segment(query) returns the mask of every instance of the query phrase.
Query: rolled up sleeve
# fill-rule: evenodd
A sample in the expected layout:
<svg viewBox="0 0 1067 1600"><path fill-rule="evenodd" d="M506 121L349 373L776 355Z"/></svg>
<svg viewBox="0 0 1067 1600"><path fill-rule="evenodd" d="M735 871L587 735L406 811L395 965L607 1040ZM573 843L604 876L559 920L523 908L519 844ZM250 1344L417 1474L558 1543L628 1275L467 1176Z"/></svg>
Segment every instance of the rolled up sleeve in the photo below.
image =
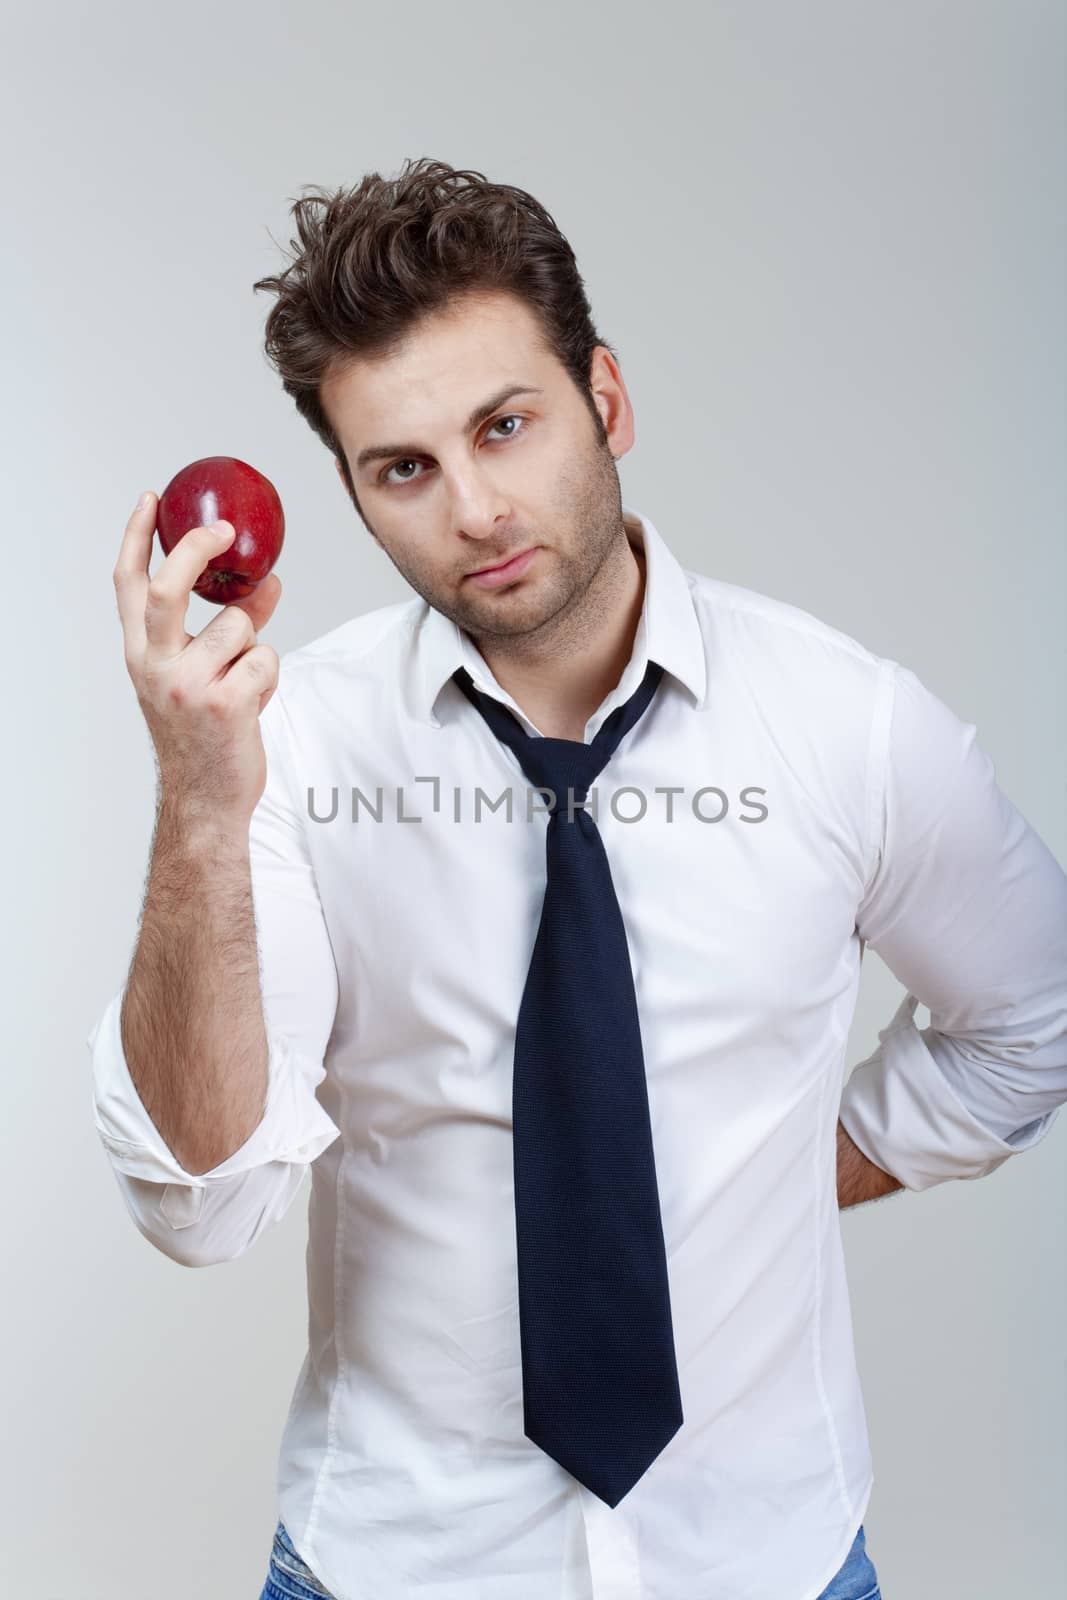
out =
<svg viewBox="0 0 1067 1600"><path fill-rule="evenodd" d="M236 1258L289 1209L309 1164L340 1135L315 1093L326 1074L325 1057L337 1007L338 979L301 819L294 803L286 763L283 705L279 686L259 719L268 761L265 791L250 821L249 838L252 891L268 1052L268 1085L261 1119L244 1144L216 1167L195 1176L183 1168L150 1118L130 1075L121 1040L120 1017L125 985L114 995L86 1037L91 1060L92 1108L96 1128L135 1224L163 1252L185 1264L200 1265Z"/></svg>
<svg viewBox="0 0 1067 1600"><path fill-rule="evenodd" d="M870 789L871 868L855 925L862 940L882 958L907 991L871 1056L857 1065L845 1083L839 1115L846 1132L867 1157L909 1189L923 1189L951 1179L978 1179L1045 1138L1067 1095L1067 877L1047 846L998 786L992 760L976 741L976 726L959 718L907 668L887 660L873 729ZM930 1026L919 1029L914 1016L920 1002L930 1010Z"/></svg>

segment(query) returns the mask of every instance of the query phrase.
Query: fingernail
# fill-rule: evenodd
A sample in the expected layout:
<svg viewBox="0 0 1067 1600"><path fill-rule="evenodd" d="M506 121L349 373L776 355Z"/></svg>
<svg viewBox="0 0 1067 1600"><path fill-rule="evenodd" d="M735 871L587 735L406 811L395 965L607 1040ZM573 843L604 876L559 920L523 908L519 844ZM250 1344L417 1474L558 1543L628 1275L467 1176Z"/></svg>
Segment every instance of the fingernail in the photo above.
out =
<svg viewBox="0 0 1067 1600"><path fill-rule="evenodd" d="M134 512L143 509L146 505L150 496L150 491L146 491L141 494L134 507Z"/></svg>

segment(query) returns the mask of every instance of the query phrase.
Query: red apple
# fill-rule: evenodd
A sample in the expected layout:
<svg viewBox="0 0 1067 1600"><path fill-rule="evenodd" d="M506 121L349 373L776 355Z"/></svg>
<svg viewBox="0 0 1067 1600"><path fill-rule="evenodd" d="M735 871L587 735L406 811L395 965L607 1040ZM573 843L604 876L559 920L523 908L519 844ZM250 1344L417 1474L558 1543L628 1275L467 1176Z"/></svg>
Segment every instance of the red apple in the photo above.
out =
<svg viewBox="0 0 1067 1600"><path fill-rule="evenodd" d="M280 499L272 483L248 463L230 456L213 456L193 461L178 472L167 485L158 501L156 528L163 551L167 555L190 529L223 520L232 524L236 534L229 546L209 562L193 588L203 599L222 605L251 594L276 563L284 541L284 515Z"/></svg>

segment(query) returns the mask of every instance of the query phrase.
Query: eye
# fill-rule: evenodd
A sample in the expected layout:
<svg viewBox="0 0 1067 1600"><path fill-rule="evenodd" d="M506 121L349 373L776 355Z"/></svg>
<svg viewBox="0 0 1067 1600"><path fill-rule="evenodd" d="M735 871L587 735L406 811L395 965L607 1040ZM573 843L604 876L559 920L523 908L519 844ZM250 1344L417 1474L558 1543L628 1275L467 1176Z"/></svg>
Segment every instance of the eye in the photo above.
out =
<svg viewBox="0 0 1067 1600"><path fill-rule="evenodd" d="M411 458L403 458L393 463L379 474L379 482L385 485L395 487L420 481L417 477L412 476L402 477L398 480L390 480L389 475L398 467L416 466L419 464ZM519 436L522 431L526 419L517 414L506 414L494 420L487 432L491 432L503 423L510 421L517 423L519 426L507 433L504 438L494 442L506 442Z"/></svg>
<svg viewBox="0 0 1067 1600"><path fill-rule="evenodd" d="M498 419L491 426L495 428L500 423L510 421L514 421L522 425L525 419L515 414L506 414ZM519 430L517 429L505 436L508 438L515 437Z"/></svg>

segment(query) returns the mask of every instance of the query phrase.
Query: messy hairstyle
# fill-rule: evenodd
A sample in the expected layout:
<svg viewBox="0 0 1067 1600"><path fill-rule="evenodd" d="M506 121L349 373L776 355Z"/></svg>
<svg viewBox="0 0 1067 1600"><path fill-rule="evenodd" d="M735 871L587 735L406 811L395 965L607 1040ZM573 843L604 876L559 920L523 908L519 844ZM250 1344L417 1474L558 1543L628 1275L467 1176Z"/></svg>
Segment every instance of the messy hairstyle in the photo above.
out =
<svg viewBox="0 0 1067 1600"><path fill-rule="evenodd" d="M547 210L527 192L426 157L405 163L398 178L388 180L369 172L356 187L331 191L316 186L291 205L300 239L290 240L294 258L283 271L252 285L278 294L264 329L266 355L304 418L340 464L347 491L362 516L345 452L322 407L319 385L355 357L382 358L394 353L422 316L448 308L461 294L505 290L522 300L535 315L546 349L558 358L586 402L602 445L608 439L590 387L591 357L597 344L617 353L597 332L573 251Z"/></svg>

